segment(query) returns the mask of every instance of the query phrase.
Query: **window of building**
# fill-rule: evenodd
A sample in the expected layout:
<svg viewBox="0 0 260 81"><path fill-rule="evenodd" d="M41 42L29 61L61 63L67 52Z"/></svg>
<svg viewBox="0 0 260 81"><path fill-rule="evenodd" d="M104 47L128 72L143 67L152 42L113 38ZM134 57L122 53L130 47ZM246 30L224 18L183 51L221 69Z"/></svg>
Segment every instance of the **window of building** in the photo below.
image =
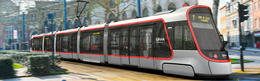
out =
<svg viewBox="0 0 260 81"><path fill-rule="evenodd" d="M257 29L259 29L260 27L260 17L258 20L257 18L257 23L258 21L257 25Z"/></svg>
<svg viewBox="0 0 260 81"><path fill-rule="evenodd" d="M114 8L115 6L114 0L109 0L110 8Z"/></svg>
<svg viewBox="0 0 260 81"><path fill-rule="evenodd" d="M137 14L136 10L133 10L132 12L132 16L130 17L135 18L137 17Z"/></svg>
<svg viewBox="0 0 260 81"><path fill-rule="evenodd" d="M260 10L260 0L258 0L258 7Z"/></svg>
<svg viewBox="0 0 260 81"><path fill-rule="evenodd" d="M127 15L126 12L123 12L122 17L123 21L125 19L127 19Z"/></svg>
<svg viewBox="0 0 260 81"><path fill-rule="evenodd" d="M170 3L168 6L168 10L170 10L175 11L176 9L176 5L174 3Z"/></svg>
<svg viewBox="0 0 260 81"><path fill-rule="evenodd" d="M88 18L86 17L84 17L83 24L84 26L88 26Z"/></svg>
<svg viewBox="0 0 260 81"><path fill-rule="evenodd" d="M162 10L161 6L159 5L156 10L155 12L161 12Z"/></svg>
<svg viewBox="0 0 260 81"><path fill-rule="evenodd" d="M72 28L76 28L80 27L80 21L77 19L74 20L74 26L73 24L74 27Z"/></svg>
<svg viewBox="0 0 260 81"><path fill-rule="evenodd" d="M149 15L149 13L148 8L144 8L143 12L141 13L143 13L143 17L148 17Z"/></svg>
<svg viewBox="0 0 260 81"><path fill-rule="evenodd" d="M255 22L255 28L257 29L259 25L258 19L256 17Z"/></svg>
<svg viewBox="0 0 260 81"><path fill-rule="evenodd" d="M237 21L238 20L232 20L233 27L236 28L237 28L238 25L236 24L238 24Z"/></svg>
<svg viewBox="0 0 260 81"><path fill-rule="evenodd" d="M251 18L248 18L247 23L247 30L249 31L252 23L251 22Z"/></svg>

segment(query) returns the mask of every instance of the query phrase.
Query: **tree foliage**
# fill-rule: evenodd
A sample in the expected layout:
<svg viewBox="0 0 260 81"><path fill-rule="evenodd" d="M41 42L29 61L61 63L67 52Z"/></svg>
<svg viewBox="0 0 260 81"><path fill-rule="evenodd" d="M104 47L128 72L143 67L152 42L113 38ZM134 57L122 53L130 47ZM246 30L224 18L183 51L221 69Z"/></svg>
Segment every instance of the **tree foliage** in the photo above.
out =
<svg viewBox="0 0 260 81"><path fill-rule="evenodd" d="M93 1L100 5L100 6L106 10L107 11L104 11L109 13L105 15L107 15L111 14L112 15L114 19L111 19L116 21L120 20L120 16L125 12L128 7L133 6L134 6L135 1L133 2L131 2L125 5L121 6L122 3L121 0L114 0L116 1L112 0L114 5L111 5L109 1L112 1L110 0L91 0ZM120 8L121 7L123 8Z"/></svg>

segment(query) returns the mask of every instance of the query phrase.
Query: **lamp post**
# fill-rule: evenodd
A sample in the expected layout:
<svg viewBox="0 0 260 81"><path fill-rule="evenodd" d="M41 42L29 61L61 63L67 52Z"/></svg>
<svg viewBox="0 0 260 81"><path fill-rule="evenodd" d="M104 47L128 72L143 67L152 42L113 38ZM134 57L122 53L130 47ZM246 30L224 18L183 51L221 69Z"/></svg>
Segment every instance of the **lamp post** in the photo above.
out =
<svg viewBox="0 0 260 81"><path fill-rule="evenodd" d="M138 12L137 17L140 18L141 16L141 0L137 0L137 10Z"/></svg>
<svg viewBox="0 0 260 81"><path fill-rule="evenodd" d="M50 27L49 27L51 32L51 36L52 46L52 65L56 64L54 62L55 57L54 59L54 41L53 28L53 23L54 15L52 14L48 14L48 19L50 19L51 23L50 22Z"/></svg>
<svg viewBox="0 0 260 81"><path fill-rule="evenodd" d="M25 50L25 15L23 11L22 16L22 39L23 37L22 46L23 50Z"/></svg>
<svg viewBox="0 0 260 81"><path fill-rule="evenodd" d="M67 7L66 0L64 0L64 30L67 30L67 10L66 5Z"/></svg>

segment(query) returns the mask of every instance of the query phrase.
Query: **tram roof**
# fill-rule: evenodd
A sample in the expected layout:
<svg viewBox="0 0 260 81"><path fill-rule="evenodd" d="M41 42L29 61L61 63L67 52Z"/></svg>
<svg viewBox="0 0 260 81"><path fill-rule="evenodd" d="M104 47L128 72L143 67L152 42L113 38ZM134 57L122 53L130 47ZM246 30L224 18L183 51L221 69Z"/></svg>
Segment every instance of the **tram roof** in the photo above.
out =
<svg viewBox="0 0 260 81"><path fill-rule="evenodd" d="M164 14L156 14L152 16L139 18L132 19L119 21L117 22L113 22L109 23L109 27L112 26L118 25L121 24L125 24L138 22L151 20L158 19L163 19L166 23L168 22L183 21L187 20L186 13L189 8L193 6L187 6L189 7L184 7L180 8L173 12L161 12ZM90 25L87 27L84 26L79 29L81 30L86 30L96 28L104 28L105 24L104 22L104 24ZM60 31L54 32L54 34L59 34L69 32L77 32L79 28L73 28L75 29L71 29ZM42 33L44 34L40 34L32 36L32 38L35 37L39 37L51 35L51 33Z"/></svg>

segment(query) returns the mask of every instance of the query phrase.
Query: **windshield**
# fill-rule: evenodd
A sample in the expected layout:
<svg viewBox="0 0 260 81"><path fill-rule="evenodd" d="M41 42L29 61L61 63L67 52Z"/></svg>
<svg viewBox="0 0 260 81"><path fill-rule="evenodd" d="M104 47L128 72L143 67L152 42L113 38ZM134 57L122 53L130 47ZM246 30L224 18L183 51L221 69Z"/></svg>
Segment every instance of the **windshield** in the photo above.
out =
<svg viewBox="0 0 260 81"><path fill-rule="evenodd" d="M221 50L222 44L221 46L222 41L221 43L217 30L213 21L213 19L210 10L207 8L198 7L191 10L189 14L190 21L193 28L194 33L197 40L199 46L201 50Z"/></svg>

